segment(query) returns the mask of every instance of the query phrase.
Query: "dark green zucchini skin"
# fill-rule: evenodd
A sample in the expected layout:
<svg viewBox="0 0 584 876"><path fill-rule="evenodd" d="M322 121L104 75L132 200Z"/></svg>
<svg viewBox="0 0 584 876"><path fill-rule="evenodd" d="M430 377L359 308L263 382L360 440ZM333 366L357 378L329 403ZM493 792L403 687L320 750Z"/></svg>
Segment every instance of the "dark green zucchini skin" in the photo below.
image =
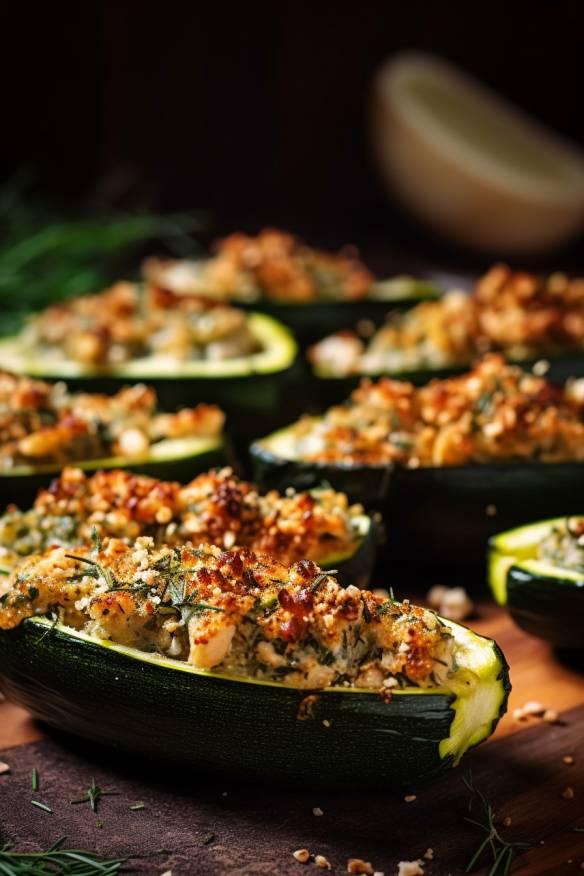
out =
<svg viewBox="0 0 584 876"><path fill-rule="evenodd" d="M223 445L203 453L167 460L153 460L133 463L129 461L122 466L127 470L151 476L161 480L176 480L185 483L197 475L211 468L230 464L232 456L229 445L225 442ZM58 476L59 471L48 473L33 473L26 475L0 476L0 514L8 504L15 504L22 508L27 508L31 506L39 490L48 487L54 478ZM94 471L101 466L91 466ZM80 462L71 461L72 466ZM119 463L115 467L120 468Z"/></svg>
<svg viewBox="0 0 584 876"><path fill-rule="evenodd" d="M17 629L0 633L0 687L11 700L27 708L36 718L67 732L159 761L173 761L189 767L227 773L252 780L323 788L379 787L409 783L434 776L452 766L451 756L440 758L438 745L447 736L454 715L451 695L429 693L395 695L389 704L375 694L337 691L317 696L312 719L298 720L300 704L308 692L206 676L193 676L181 671L147 663L95 644L80 640L55 630L43 636L47 630L27 621ZM321 723L326 719L332 723L328 728ZM506 674L504 659L501 671Z"/></svg>
<svg viewBox="0 0 584 876"><path fill-rule="evenodd" d="M257 442L250 448L255 478L263 490L272 487L281 489L286 485L306 489L328 482L337 490L348 493L350 501L364 503L368 511L377 510L382 514L387 532L386 558L397 565L405 574L422 575L429 568L437 566L455 571L471 568L479 574L474 579L479 585L484 579L484 560L488 539L497 533L537 519L580 513L584 488L584 462L499 465L490 464L454 467L409 469L386 467L320 465L280 459Z"/></svg>
<svg viewBox="0 0 584 876"><path fill-rule="evenodd" d="M354 329L358 322L365 320L381 326L391 312L409 309L422 301L437 297L438 292L435 296L430 295L412 296L390 301L367 299L352 302L346 301L299 304L286 304L262 300L251 305L237 304L244 309L263 312L278 320L291 329L300 347L304 348L321 340L324 336L346 329Z"/></svg>
<svg viewBox="0 0 584 876"><path fill-rule="evenodd" d="M578 581L552 576L537 575L518 564L510 568L507 575L507 607L517 625L532 635L550 642L555 647L563 649L584 649L584 576Z"/></svg>

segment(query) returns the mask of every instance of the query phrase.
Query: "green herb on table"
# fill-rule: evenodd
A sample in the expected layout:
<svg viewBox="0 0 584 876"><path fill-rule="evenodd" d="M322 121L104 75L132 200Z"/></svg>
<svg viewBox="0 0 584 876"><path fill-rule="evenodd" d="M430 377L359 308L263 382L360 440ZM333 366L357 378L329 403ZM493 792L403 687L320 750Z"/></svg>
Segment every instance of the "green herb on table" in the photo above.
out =
<svg viewBox="0 0 584 876"><path fill-rule="evenodd" d="M50 814L54 814L52 808L45 804L41 802L35 800L31 800L31 805L32 805L37 808Z"/></svg>
<svg viewBox="0 0 584 876"><path fill-rule="evenodd" d="M36 767L32 769L31 778L31 786L33 791L39 791L39 774Z"/></svg>
<svg viewBox="0 0 584 876"><path fill-rule="evenodd" d="M109 859L102 858L89 852L75 849L63 849L64 837L55 842L50 848L43 852L21 852L13 851L9 844L0 848L0 872L6 876L66 876L114 876L120 872L125 863L136 856L131 856Z"/></svg>
<svg viewBox="0 0 584 876"><path fill-rule="evenodd" d="M145 805L142 803L138 803L129 807L130 811L141 811L145 809Z"/></svg>
<svg viewBox="0 0 584 876"><path fill-rule="evenodd" d="M85 803L89 803L91 810L95 813L97 813L98 804L101 798L105 796L113 796L118 794L119 792L111 790L105 790L100 788L96 783L94 778L92 778L92 782L90 787L87 791L84 796L78 799L70 801L72 806L73 805Z"/></svg>
<svg viewBox="0 0 584 876"><path fill-rule="evenodd" d="M476 820L468 817L464 820L479 828L485 835L466 867L465 873L470 873L478 866L485 853L491 853L492 863L487 876L506 876L509 872L512 864L516 857L532 847L532 843L508 842L501 837L495 826L495 813L491 805L486 799L483 793L474 786L471 772L463 778L463 782L471 794L469 801L469 811L472 811L472 805L474 801L478 801L482 809L481 820ZM485 866L484 862L480 866Z"/></svg>

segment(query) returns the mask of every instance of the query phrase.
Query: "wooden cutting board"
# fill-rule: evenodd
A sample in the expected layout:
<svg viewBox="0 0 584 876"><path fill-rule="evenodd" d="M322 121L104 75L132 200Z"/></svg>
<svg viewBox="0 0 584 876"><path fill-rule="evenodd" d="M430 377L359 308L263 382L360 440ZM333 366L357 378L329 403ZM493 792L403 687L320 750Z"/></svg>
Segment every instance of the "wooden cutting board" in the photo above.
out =
<svg viewBox="0 0 584 876"><path fill-rule="evenodd" d="M238 784L213 776L185 777L152 764L131 764L130 759L52 735L30 743L41 731L19 710L4 703L0 708L0 758L11 765L11 773L0 777L0 839L39 848L66 834L71 844L111 855L137 853L152 855L137 862L135 872L149 876L171 869L174 876L228 874L235 876L290 876L321 872L312 863L304 866L293 860L292 851L305 847L328 858L335 874L345 873L347 858L362 857L387 876L394 876L399 861L419 858L431 847L435 857L424 866L426 876L460 876L483 835L465 820L469 796L461 779L467 770L495 808L498 820L510 815L513 824L501 831L507 839L533 842L535 847L515 863L512 873L554 876L576 874L584 860L584 834L573 829L584 826L584 684L578 668L561 662L545 645L517 631L503 611L484 605L474 627L497 638L509 658L513 683L512 709L534 698L561 712L561 723L518 723L506 715L494 739L468 756L461 768L428 785L375 794L336 795L282 791L253 785ZM86 807L70 805L89 785L93 776L102 788L115 788L119 795L104 798L97 816ZM41 775L41 790L32 795L29 777L34 766ZM33 796L53 807L53 816L33 808L29 802ZM561 796L567 786L575 790L572 800ZM131 812L129 806L141 802L146 808ZM414 802L405 803L405 794L416 794ZM574 764L564 764L563 756L573 756ZM316 806L325 814L312 814ZM164 847L168 852L152 854Z"/></svg>

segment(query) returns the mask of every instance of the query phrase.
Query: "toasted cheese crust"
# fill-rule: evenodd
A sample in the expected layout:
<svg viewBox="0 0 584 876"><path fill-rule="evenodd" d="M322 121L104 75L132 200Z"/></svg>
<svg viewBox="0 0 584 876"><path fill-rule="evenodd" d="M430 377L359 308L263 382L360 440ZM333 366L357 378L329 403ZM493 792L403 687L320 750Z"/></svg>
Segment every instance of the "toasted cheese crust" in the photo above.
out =
<svg viewBox="0 0 584 876"><path fill-rule="evenodd" d="M258 343L248 326L245 312L202 295L177 294L150 284L144 290L136 284L121 281L103 292L58 303L31 318L23 334L23 342L48 357L66 358L88 366L116 365L138 358L157 355L174 359L178 362L196 359L217 360L246 356L258 351Z"/></svg>
<svg viewBox="0 0 584 876"><path fill-rule="evenodd" d="M225 416L217 406L204 404L182 410L175 414L163 414L158 411L156 392L143 384L123 388L111 396L94 393L70 393L64 383L51 383L0 371L0 471L9 471L16 466L71 462L76 460L114 456L137 457L147 455L150 445L167 438L220 436Z"/></svg>
<svg viewBox="0 0 584 876"><path fill-rule="evenodd" d="M322 374L379 374L385 372L444 367L460 363L465 364L487 351L498 351L513 359L528 359L584 348L584 279L571 279L561 273L544 278L524 272L514 271L504 265L496 265L478 281L471 295L453 290L437 301L422 302L407 312L395 315L365 344L354 333L346 332L328 337L312 348L311 359Z"/></svg>
<svg viewBox="0 0 584 876"><path fill-rule="evenodd" d="M112 538L96 549L81 547L73 554L59 547L23 562L0 587L0 629L11 629L28 617L55 613L64 623L98 637L185 660L201 669L212 669L233 675L282 682L294 687L316 689L336 684L389 690L396 685L440 686L454 670L451 633L431 611L350 587L345 589L308 559L290 566L248 549L225 551L213 546L155 547L151 539L142 537L131 546Z"/></svg>
<svg viewBox="0 0 584 876"><path fill-rule="evenodd" d="M218 299L254 301L263 298L286 302L303 303L325 300L354 300L363 298L369 293L374 278L361 262L353 248L346 248L337 254L320 251L309 247L291 234L273 229L264 229L256 236L235 233L216 243L214 256L207 262L202 274L196 264L180 261L149 259L144 263L144 272L147 279L160 287L183 293L206 293Z"/></svg>
<svg viewBox="0 0 584 876"><path fill-rule="evenodd" d="M335 462L380 465L395 462L410 466L448 466L495 461L554 461L584 459L583 382L571 382L563 389L517 366L508 365L498 353L484 356L473 370L459 377L433 381L420 389L409 383L383 378L375 382L364 380L346 403L329 409L321 419L303 418L295 426L296 458L317 462Z"/></svg>
<svg viewBox="0 0 584 876"><path fill-rule="evenodd" d="M278 556L283 563L290 563L306 558L319 562L331 557L350 553L359 541L358 523L363 511L360 505L350 506L345 494L329 489L298 493L290 490L284 496L273 490L262 496L254 484L241 480L228 468L201 474L185 486L119 470L102 471L90 476L75 468L66 468L48 489L39 493L31 510L10 509L0 520L0 559L11 562L54 545L70 546L90 542L95 532L99 537L113 536L132 541L143 535L151 536L157 544L211 543L223 547L241 546Z"/></svg>

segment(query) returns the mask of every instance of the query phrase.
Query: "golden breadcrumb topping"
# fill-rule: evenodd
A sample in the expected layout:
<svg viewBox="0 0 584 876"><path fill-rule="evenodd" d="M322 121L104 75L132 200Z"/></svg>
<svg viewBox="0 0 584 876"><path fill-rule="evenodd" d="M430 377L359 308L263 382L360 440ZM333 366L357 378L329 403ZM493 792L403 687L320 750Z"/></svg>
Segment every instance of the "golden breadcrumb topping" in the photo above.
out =
<svg viewBox="0 0 584 876"><path fill-rule="evenodd" d="M312 348L310 356L319 373L332 375L349 374L377 374L470 363L478 355L498 350L512 359L522 360L584 348L584 279L571 279L561 273L544 278L524 272L515 272L504 265L496 265L478 281L472 295L452 290L438 301L422 302L407 312L395 315L365 343L352 332L344 332L326 338Z"/></svg>
<svg viewBox="0 0 584 876"><path fill-rule="evenodd" d="M258 351L258 342L249 329L245 312L202 295L177 294L153 285L143 287L127 282L121 282L98 294L85 296L58 303L31 318L23 334L23 342L48 355L59 355L88 366L116 365L132 359L149 356L167 357L178 361L199 360L220 360L249 355Z"/></svg>
<svg viewBox="0 0 584 876"><path fill-rule="evenodd" d="M183 292L204 292L220 299L256 300L263 297L279 301L303 303L321 300L356 300L368 295L374 280L367 268L360 262L354 249L346 248L336 255L311 248L292 235L278 230L265 229L256 236L235 233L216 243L214 256L207 262L202 270L196 262L149 259L144 264L145 278L161 287Z"/></svg>
<svg viewBox="0 0 584 876"><path fill-rule="evenodd" d="M99 638L188 661L197 668L281 682L297 688L319 688L342 684L390 691L396 685L440 686L455 670L451 630L431 611L350 587L342 589L334 578L307 559L290 566L245 548L224 551L214 546L156 547L151 538L141 537L132 546L114 538L94 547L80 547L74 552L57 547L27 560L0 583L0 629L13 629L28 617L52 615L65 624Z"/></svg>
<svg viewBox="0 0 584 876"><path fill-rule="evenodd" d="M411 466L448 466L496 461L558 461L584 458L583 386L581 380L570 383L563 389L517 366L507 364L499 354L485 356L468 374L444 380L435 380L420 389L409 383L383 378L375 382L364 379L345 404L330 408L322 418L303 418L294 426L295 458L317 462L335 462L380 465L395 462Z"/></svg>
<svg viewBox="0 0 584 876"><path fill-rule="evenodd" d="M364 512L360 505L350 506L345 494L329 489L298 493L290 490L284 496L275 491L261 495L254 484L241 480L228 468L199 475L187 485L162 481L120 470L101 471L91 476L76 468L66 468L48 489L39 493L32 509L21 511L12 507L0 520L0 559L10 562L53 545L68 546L90 542L96 533L98 537L113 536L132 541L142 535L152 536L156 544L179 545L189 541L211 543L224 547L241 546L276 555L285 564L306 558L319 562L352 553L362 536L358 526Z"/></svg>
<svg viewBox="0 0 584 876"><path fill-rule="evenodd" d="M0 471L8 471L22 465L38 465L44 463L64 463L76 460L113 456L138 457L146 455L151 445L166 438L220 436L225 416L217 406L202 404L183 410L176 414L162 414L157 411L157 398L154 390L142 384L123 388L114 395L71 393L63 382L53 384L0 371Z"/></svg>

